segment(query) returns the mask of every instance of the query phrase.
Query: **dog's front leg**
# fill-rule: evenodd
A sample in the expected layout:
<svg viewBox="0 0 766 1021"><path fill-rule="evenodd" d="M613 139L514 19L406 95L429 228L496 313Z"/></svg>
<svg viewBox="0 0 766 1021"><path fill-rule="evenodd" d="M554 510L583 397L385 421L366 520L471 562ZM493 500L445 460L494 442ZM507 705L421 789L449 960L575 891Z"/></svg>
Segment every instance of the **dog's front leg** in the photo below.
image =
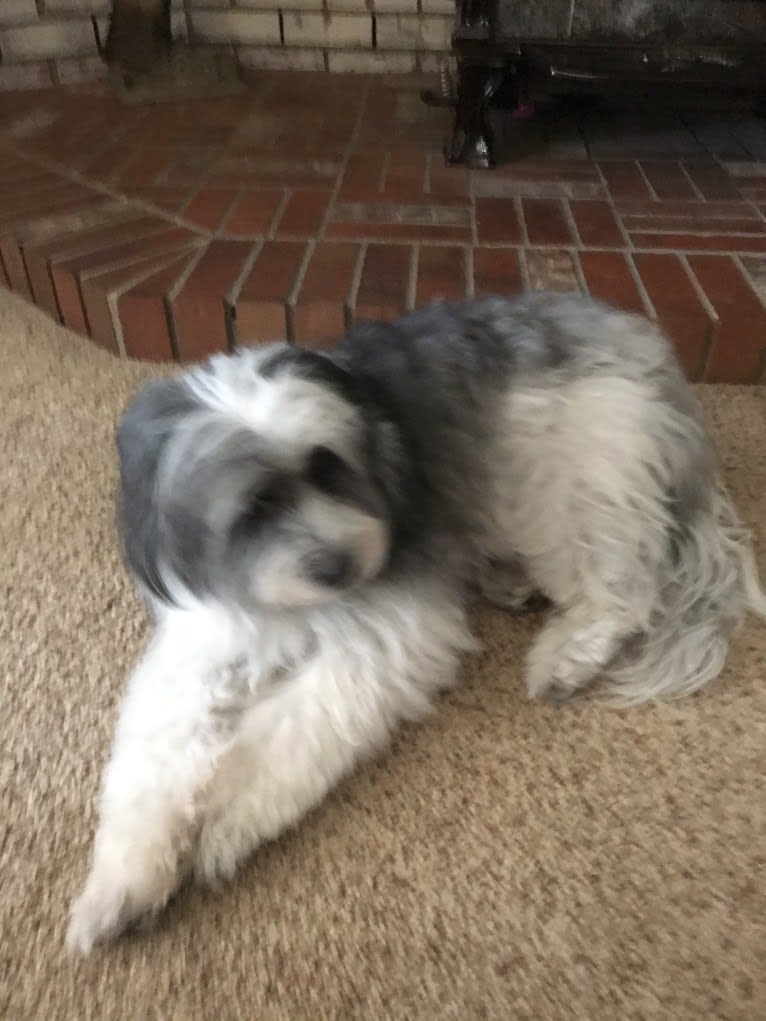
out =
<svg viewBox="0 0 766 1021"><path fill-rule="evenodd" d="M210 791L195 854L195 872L206 881L231 876L239 863L265 841L273 839L308 813L358 762L382 746L398 721L418 719L425 713L434 694L454 682L459 652L474 647L460 605L446 594L425 587L422 594L396 592L338 630L337 636L325 641L321 651L270 699L252 706L239 729L237 739L218 770Z"/></svg>
<svg viewBox="0 0 766 1021"><path fill-rule="evenodd" d="M179 643L177 634L160 633L132 676L121 709L113 748L103 781L99 819L90 871L84 890L74 904L68 934L69 946L86 954L94 945L111 939L138 920L161 909L182 880L199 820L200 801L222 753L227 750L247 700L234 670L211 666L210 659L194 642Z"/></svg>

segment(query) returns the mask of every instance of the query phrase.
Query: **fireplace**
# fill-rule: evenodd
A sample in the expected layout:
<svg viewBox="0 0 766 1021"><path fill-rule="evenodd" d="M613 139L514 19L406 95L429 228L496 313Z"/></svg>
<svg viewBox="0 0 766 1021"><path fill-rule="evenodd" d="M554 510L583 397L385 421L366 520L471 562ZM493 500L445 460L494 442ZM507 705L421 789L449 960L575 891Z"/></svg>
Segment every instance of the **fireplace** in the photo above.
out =
<svg viewBox="0 0 766 1021"><path fill-rule="evenodd" d="M461 0L453 44L458 63L458 76L454 130L446 150L447 162L480 168L492 166L496 157L488 117L489 105L500 100L519 106L531 92L610 90L618 84L643 92L668 86L762 93L766 82L766 4L761 0L550 0L544 4L536 0Z"/></svg>

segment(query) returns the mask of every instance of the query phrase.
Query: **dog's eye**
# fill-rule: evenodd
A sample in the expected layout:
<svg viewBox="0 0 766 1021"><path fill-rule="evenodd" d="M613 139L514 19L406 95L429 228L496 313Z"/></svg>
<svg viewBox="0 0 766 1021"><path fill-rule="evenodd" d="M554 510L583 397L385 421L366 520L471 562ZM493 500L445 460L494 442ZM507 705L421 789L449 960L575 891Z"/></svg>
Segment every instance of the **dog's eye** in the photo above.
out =
<svg viewBox="0 0 766 1021"><path fill-rule="evenodd" d="M306 470L307 481L316 488L327 491L332 491L338 487L347 471L347 467L344 461L335 453L327 447L317 446L310 454Z"/></svg>
<svg viewBox="0 0 766 1021"><path fill-rule="evenodd" d="M284 484L279 480L274 480L261 488L252 495L243 514L243 523L253 526L259 524L275 512L284 503L286 496Z"/></svg>

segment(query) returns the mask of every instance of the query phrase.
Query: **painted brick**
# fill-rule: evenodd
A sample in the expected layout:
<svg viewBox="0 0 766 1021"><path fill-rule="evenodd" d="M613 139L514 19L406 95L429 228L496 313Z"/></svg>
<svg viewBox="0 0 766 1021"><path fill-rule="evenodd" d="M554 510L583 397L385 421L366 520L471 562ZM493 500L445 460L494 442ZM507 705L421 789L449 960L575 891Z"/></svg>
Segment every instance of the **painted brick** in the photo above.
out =
<svg viewBox="0 0 766 1021"><path fill-rule="evenodd" d="M580 287L572 254L563 250L548 249L538 250L532 250L526 251L526 259L530 288L534 290L548 290L566 293L579 291Z"/></svg>
<svg viewBox="0 0 766 1021"><path fill-rule="evenodd" d="M707 382L733 383L757 382L766 345L766 310L734 262L728 255L712 256L699 255L688 258L691 268L716 312L720 322L708 360L704 377Z"/></svg>
<svg viewBox="0 0 766 1021"><path fill-rule="evenodd" d="M665 248L677 251L712 251L735 252L766 252L766 235L693 234L651 233L635 233L631 235L635 248Z"/></svg>
<svg viewBox="0 0 766 1021"><path fill-rule="evenodd" d="M522 200L522 210L527 229L528 238L531 245L565 245L573 243L569 225L564 214L564 209L561 203L555 200L526 198Z"/></svg>
<svg viewBox="0 0 766 1021"><path fill-rule="evenodd" d="M685 161L684 167L694 184L705 200L724 200L729 199L736 200L739 196L737 189L726 171L714 160Z"/></svg>
<svg viewBox="0 0 766 1021"><path fill-rule="evenodd" d="M693 199L698 197L696 192L689 179L678 163L671 161L659 160L657 161L642 161L641 167L655 193L659 199Z"/></svg>
<svg viewBox="0 0 766 1021"><path fill-rule="evenodd" d="M509 244L520 243L522 239L522 231L517 212L517 208L512 199L496 198L476 199L476 221L480 243L504 243Z"/></svg>
<svg viewBox="0 0 766 1021"><path fill-rule="evenodd" d="M72 58L56 61L56 73L58 80L61 84L73 84L81 82L95 81L107 77L107 67L99 56L94 57Z"/></svg>
<svg viewBox="0 0 766 1021"><path fill-rule="evenodd" d="M184 255L180 260L146 278L120 295L116 302L126 353L130 357L153 361L166 361L174 359L174 355L168 320L167 300L194 255Z"/></svg>
<svg viewBox="0 0 766 1021"><path fill-rule="evenodd" d="M354 275L361 249L357 244L341 242L319 242L311 257L292 311L293 339L297 343L309 346L321 346L336 339L344 331L346 304L349 299Z"/></svg>
<svg viewBox="0 0 766 1021"><path fill-rule="evenodd" d="M328 56L328 68L330 72L341 73L378 73L382 72L397 73L408 73L414 71L416 67L416 59L414 54L409 54L375 51L329 51Z"/></svg>
<svg viewBox="0 0 766 1021"><path fill-rule="evenodd" d="M382 12L391 13L407 13L416 14L418 9L417 0L327 0L327 9L331 11L378 13Z"/></svg>
<svg viewBox="0 0 766 1021"><path fill-rule="evenodd" d="M288 333L287 320L287 305L306 251L306 242L282 241L269 241L264 244L235 299L236 309L235 328L238 345L286 339Z"/></svg>
<svg viewBox="0 0 766 1021"><path fill-rule="evenodd" d="M275 231L277 236L311 237L318 232L326 211L330 195L329 191L301 190L292 193L281 215Z"/></svg>
<svg viewBox="0 0 766 1021"><path fill-rule="evenodd" d="M21 28L4 29L0 35L4 59L8 62L47 59L56 59L93 53L97 53L97 44L93 26L89 18L76 20L44 21Z"/></svg>
<svg viewBox="0 0 766 1021"><path fill-rule="evenodd" d="M45 62L40 62L8 67L0 67L0 90L20 90L42 88L51 85L51 75L49 65Z"/></svg>
<svg viewBox="0 0 766 1021"><path fill-rule="evenodd" d="M679 217L668 215L626 215L621 218L626 230L644 232L671 232L687 234L711 233L716 234L723 232L757 234L763 233L766 227L763 221L749 218L741 219L708 217L703 214L704 206L700 206L700 214L697 218Z"/></svg>
<svg viewBox="0 0 766 1021"><path fill-rule="evenodd" d="M237 52L240 63L245 67L260 70L325 71L324 51L320 49L309 49L285 48L279 49L260 47L239 47ZM275 0L268 0L273 6Z"/></svg>
<svg viewBox="0 0 766 1021"><path fill-rule="evenodd" d="M228 348L227 315L227 296L236 283L252 250L251 243L235 241L212 241L196 264L172 303L179 358L183 361L193 361Z"/></svg>
<svg viewBox="0 0 766 1021"><path fill-rule="evenodd" d="M449 246L421 246L418 255L418 268L415 301L415 306L439 299L462 299L466 293L466 281L465 248Z"/></svg>
<svg viewBox="0 0 766 1021"><path fill-rule="evenodd" d="M486 294L495 295L507 295L521 292L523 288L518 254L515 249L489 248L475 247L473 253L474 291L476 295Z"/></svg>
<svg viewBox="0 0 766 1021"><path fill-rule="evenodd" d="M413 253L408 245L393 246L372 244L367 249L363 266L361 279L356 298L356 306L353 312L355 319L360 320L394 319L406 310Z"/></svg>
<svg viewBox="0 0 766 1021"><path fill-rule="evenodd" d="M588 288L592 296L626 311L645 314L644 304L637 288L625 255L620 252L607 252L591 250L580 252L580 261Z"/></svg>
<svg viewBox="0 0 766 1021"><path fill-rule="evenodd" d="M455 23L453 17L400 15L379 15L376 20L376 38L378 48L383 49L449 51L451 47L451 38Z"/></svg>
<svg viewBox="0 0 766 1021"><path fill-rule="evenodd" d="M209 11L205 10L192 12L192 22L195 32L204 40L248 44L280 43L279 17L275 10L268 12L259 12L235 10L225 10Z"/></svg>
<svg viewBox="0 0 766 1021"><path fill-rule="evenodd" d="M318 45L332 47L366 47L372 45L372 21L370 17L361 15L306 13L287 11L282 15L286 45Z"/></svg>
<svg viewBox="0 0 766 1021"><path fill-rule="evenodd" d="M108 14L110 10L110 0L44 0L44 9L46 15L53 14L70 13L93 14Z"/></svg>
<svg viewBox="0 0 766 1021"><path fill-rule="evenodd" d="M661 203L651 200L618 199L615 204L620 214L635 216L660 216L681 217L696 221L699 217L712 218L749 218L761 222L755 209L749 204L741 201L731 202L709 202L701 203L697 201L665 201Z"/></svg>
<svg viewBox="0 0 766 1021"><path fill-rule="evenodd" d="M635 253L634 261L650 300L657 312L659 323L673 341L676 353L688 378L698 380L702 374L706 352L713 334L714 324L677 255L668 253Z"/></svg>
<svg viewBox="0 0 766 1021"><path fill-rule="evenodd" d="M282 10L323 10L323 0L277 0L233 0L233 7L255 10L265 10L272 11L277 7ZM362 4L361 9L366 10L363 0L359 0ZM221 0L224 7L230 0Z"/></svg>
<svg viewBox="0 0 766 1021"><path fill-rule="evenodd" d="M587 246L610 246L621 247L624 243L623 237L611 207L607 202L598 200L578 200L570 202L571 212L582 243Z"/></svg>
<svg viewBox="0 0 766 1021"><path fill-rule="evenodd" d="M599 164L611 194L615 197L636 199L641 198L650 198L651 194L647 183L636 162L618 161L603 161Z"/></svg>
<svg viewBox="0 0 766 1021"><path fill-rule="evenodd" d="M15 25L37 21L38 15L35 0L2 0L0 7L0 26L7 25Z"/></svg>
<svg viewBox="0 0 766 1021"><path fill-rule="evenodd" d="M228 213L221 229L224 234L240 237L259 237L267 232L283 199L283 192L278 189L262 189L247 191L238 198Z"/></svg>

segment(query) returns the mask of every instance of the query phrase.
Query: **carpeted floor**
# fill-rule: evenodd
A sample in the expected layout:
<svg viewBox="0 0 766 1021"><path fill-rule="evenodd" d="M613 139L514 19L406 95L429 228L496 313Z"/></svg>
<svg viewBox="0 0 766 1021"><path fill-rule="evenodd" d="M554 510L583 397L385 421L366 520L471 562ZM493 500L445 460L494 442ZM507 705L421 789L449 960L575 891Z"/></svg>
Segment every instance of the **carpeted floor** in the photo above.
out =
<svg viewBox="0 0 766 1021"><path fill-rule="evenodd" d="M125 674L146 636L146 623L119 563L112 527L113 424L129 393L151 370L118 362L57 327L32 308L0 292L0 567L4 598L0 639L2 802L0 842L0 1017L5 1021L318 1021L325 1019L500 1021L762 1021L766 1016L766 782L766 629L753 621L739 637L724 677L708 692L676 705L617 713L587 705L560 710L522 700L519 664L536 622L481 610L475 623L487 651L465 668L465 681L428 725L405 732L387 757L360 772L297 830L261 852L230 886L215 894L197 889L183 894L153 933L136 935L84 962L66 956L62 944L68 901L83 879L94 817L93 800ZM702 391L744 517L766 537L766 400L763 390L712 387Z"/></svg>

